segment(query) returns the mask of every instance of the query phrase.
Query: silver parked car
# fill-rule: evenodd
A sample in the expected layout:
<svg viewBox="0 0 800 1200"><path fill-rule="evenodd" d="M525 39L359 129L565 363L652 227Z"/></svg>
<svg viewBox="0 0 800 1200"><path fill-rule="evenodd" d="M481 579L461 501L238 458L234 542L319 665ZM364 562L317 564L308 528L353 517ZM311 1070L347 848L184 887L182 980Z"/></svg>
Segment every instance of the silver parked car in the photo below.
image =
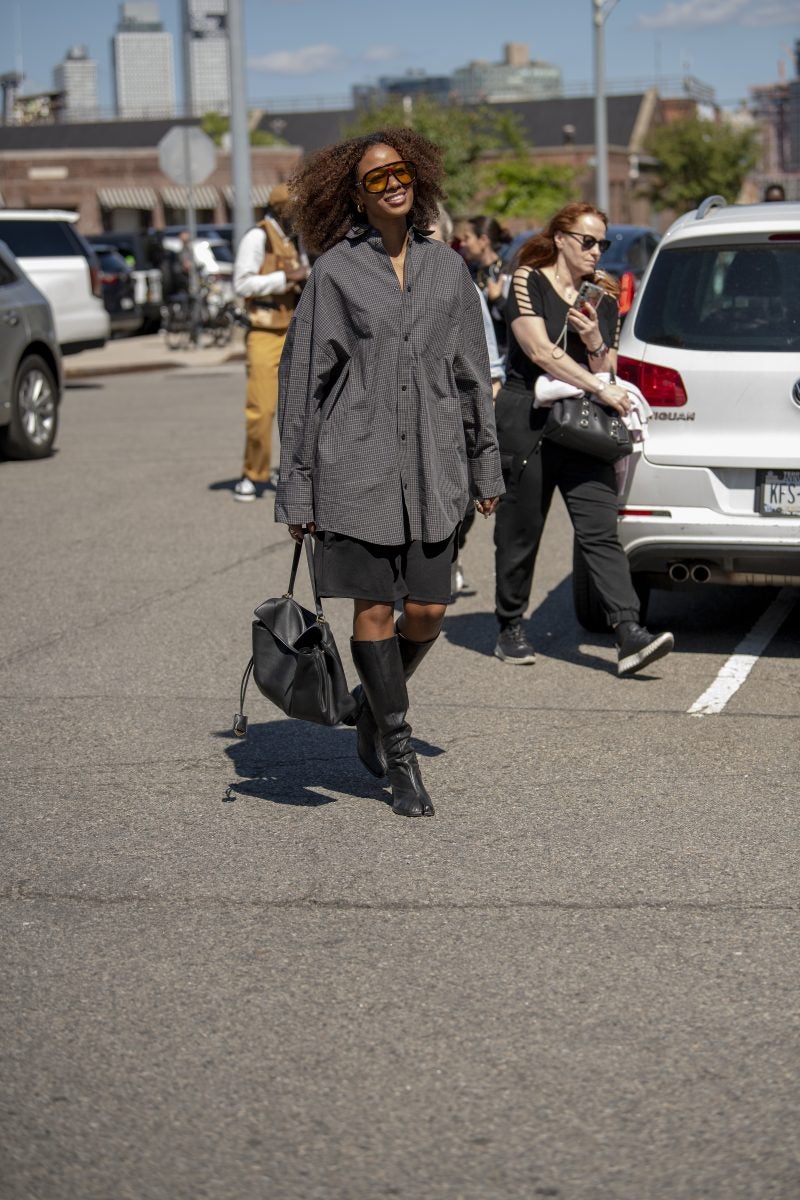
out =
<svg viewBox="0 0 800 1200"><path fill-rule="evenodd" d="M6 244L0 240L0 449L6 456L21 459L43 458L51 453L56 435L63 382L60 351L50 304L27 276Z"/></svg>
<svg viewBox="0 0 800 1200"><path fill-rule="evenodd" d="M800 204L790 202L727 206L720 197L713 197L672 224L654 252L621 334L617 375L638 385L654 413L642 454L636 454L620 511L619 534L642 600L652 587L690 589L711 584L775 586L800 584ZM578 550L573 578L577 618L588 628L597 628L601 615Z"/></svg>

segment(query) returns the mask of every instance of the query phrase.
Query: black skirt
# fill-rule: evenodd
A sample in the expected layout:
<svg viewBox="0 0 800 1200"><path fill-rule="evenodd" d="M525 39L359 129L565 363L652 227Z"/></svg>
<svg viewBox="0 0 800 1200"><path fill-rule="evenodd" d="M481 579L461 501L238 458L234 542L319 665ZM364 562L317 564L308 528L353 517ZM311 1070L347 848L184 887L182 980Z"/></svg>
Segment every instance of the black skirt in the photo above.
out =
<svg viewBox="0 0 800 1200"><path fill-rule="evenodd" d="M340 597L393 604L404 597L421 603L449 604L451 597L451 566L458 552L456 527L448 538L436 543L410 541L400 545L381 545L358 540L338 533L317 532L315 549L315 573L319 595L326 598Z"/></svg>

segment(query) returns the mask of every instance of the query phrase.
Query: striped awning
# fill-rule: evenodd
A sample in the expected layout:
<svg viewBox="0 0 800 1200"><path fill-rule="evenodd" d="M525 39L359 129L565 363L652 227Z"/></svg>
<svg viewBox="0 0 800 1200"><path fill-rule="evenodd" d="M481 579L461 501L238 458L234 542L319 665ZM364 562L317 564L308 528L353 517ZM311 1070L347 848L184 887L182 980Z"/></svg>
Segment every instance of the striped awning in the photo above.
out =
<svg viewBox="0 0 800 1200"><path fill-rule="evenodd" d="M266 184L251 184L250 191L250 202L253 207L263 207L268 205L270 195L274 185ZM228 204L231 205L235 203L235 188L229 185L224 188L224 195Z"/></svg>
<svg viewBox="0 0 800 1200"><path fill-rule="evenodd" d="M156 193L154 189L139 187L131 187L127 188L103 188L98 190L97 195L101 206L107 209L116 209L125 208L147 210L153 209L156 203Z"/></svg>
<svg viewBox="0 0 800 1200"><path fill-rule="evenodd" d="M212 209L216 207L218 202L218 192L216 188L207 185L203 186L194 186L193 191L193 201L195 209ZM161 197L166 206L178 209L185 209L187 204L187 188L180 186L169 186L161 189Z"/></svg>

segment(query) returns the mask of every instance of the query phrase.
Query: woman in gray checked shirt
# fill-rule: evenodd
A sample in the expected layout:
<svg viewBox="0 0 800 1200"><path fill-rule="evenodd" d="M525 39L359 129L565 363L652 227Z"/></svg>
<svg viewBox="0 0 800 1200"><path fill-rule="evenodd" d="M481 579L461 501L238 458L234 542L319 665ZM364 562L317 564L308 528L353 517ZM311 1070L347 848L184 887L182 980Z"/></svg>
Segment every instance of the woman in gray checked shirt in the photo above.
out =
<svg viewBox="0 0 800 1200"><path fill-rule="evenodd" d="M357 752L362 762L376 777L388 776L395 813L410 817L434 815L411 743L406 682L437 639L450 595L450 568L456 552L457 529L471 492L479 511L489 517L504 489L499 461L488 359L479 301L466 266L455 250L426 236L437 217L443 171L439 148L411 129L389 129L320 150L306 160L290 183L292 224L310 253L318 255L290 326L280 365L278 412L282 459L274 514L298 541L306 531L316 534L315 565L320 595L354 599L352 655L360 680ZM395 602L402 601L402 613L394 626Z"/></svg>

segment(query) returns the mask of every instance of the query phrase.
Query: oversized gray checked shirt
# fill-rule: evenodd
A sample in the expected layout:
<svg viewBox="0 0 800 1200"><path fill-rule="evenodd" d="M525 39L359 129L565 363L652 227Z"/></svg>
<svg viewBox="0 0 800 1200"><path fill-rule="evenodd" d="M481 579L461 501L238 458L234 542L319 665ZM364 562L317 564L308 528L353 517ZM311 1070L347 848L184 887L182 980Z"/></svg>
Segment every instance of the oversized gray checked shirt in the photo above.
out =
<svg viewBox="0 0 800 1200"><path fill-rule="evenodd" d="M471 493L484 499L504 492L497 443L486 342L478 296L462 257L449 247L410 229L402 289L378 231L356 228L315 262L289 329L280 364L278 416L281 441L281 461L275 508L276 521L297 524L315 521L318 528L378 544L399 545L409 538L433 543L448 537L463 517Z"/></svg>

